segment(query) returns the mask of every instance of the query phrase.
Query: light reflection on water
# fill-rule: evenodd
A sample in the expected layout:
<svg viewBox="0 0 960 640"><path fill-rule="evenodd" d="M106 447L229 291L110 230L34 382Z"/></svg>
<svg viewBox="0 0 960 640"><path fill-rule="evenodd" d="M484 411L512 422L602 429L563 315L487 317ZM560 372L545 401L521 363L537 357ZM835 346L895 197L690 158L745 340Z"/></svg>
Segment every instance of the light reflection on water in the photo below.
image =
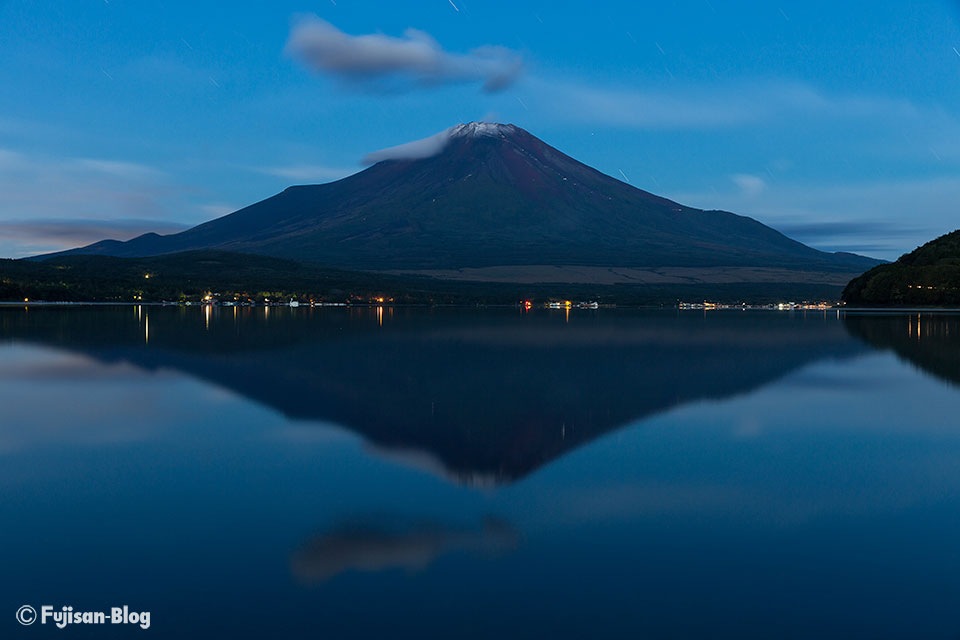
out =
<svg viewBox="0 0 960 640"><path fill-rule="evenodd" d="M94 608L125 602L151 612L157 633L265 637L280 630L288 636L629 637L955 637L960 630L954 607L960 592L960 464L957 315L885 314L467 310L138 308L0 309L0 510L4 603L67 603Z"/></svg>

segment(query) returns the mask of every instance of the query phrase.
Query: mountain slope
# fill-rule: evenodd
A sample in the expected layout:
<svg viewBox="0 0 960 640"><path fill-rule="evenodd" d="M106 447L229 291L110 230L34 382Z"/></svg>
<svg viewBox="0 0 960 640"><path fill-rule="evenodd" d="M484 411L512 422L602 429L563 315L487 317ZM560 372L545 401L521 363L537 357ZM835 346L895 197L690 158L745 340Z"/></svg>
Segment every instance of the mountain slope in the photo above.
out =
<svg viewBox="0 0 960 640"><path fill-rule="evenodd" d="M868 306L960 306L960 229L940 237L899 258L896 262L878 266L852 280L844 290L843 299L848 304Z"/></svg>
<svg viewBox="0 0 960 640"><path fill-rule="evenodd" d="M857 273L878 262L850 254L829 254L812 249L752 219L726 212L696 210L643 191L581 164L516 126L473 123L448 129L437 152L427 157L384 160L350 177L328 184L292 187L266 200L180 233L166 236L147 234L126 242L106 241L69 252L134 257L201 249L235 251L311 261L340 267L375 270L456 269L516 265L568 265L618 267L768 267Z"/></svg>

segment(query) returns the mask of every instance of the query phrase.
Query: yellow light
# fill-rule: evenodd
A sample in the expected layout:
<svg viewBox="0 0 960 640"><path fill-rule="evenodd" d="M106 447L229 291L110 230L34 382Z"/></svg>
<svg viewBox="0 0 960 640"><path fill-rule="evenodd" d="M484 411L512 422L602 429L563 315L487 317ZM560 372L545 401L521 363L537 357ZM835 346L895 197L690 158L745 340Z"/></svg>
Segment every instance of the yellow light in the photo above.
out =
<svg viewBox="0 0 960 640"><path fill-rule="evenodd" d="M145 279L149 279L150 278L150 274L145 274L144 277Z"/></svg>
<svg viewBox="0 0 960 640"><path fill-rule="evenodd" d="M29 302L29 298L24 298L24 302L27 303L25 302Z"/></svg>

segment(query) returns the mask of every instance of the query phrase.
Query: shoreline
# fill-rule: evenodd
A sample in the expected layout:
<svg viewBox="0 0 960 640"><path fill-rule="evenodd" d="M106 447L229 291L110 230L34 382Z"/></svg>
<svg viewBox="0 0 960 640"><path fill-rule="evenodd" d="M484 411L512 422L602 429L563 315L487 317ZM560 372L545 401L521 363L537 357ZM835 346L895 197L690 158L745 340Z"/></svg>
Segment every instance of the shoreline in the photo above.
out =
<svg viewBox="0 0 960 640"><path fill-rule="evenodd" d="M192 304L153 302L144 302L56 301L0 301L0 307L102 307L106 306L129 307L180 307L261 308L266 307L299 309L300 308L414 308L515 308L524 309L524 304L455 304L351 303L301 304L297 306L281 303L276 304L214 305L198 303ZM834 306L818 308L787 307L779 309L777 305L727 305L715 307L684 307L680 304L666 305L628 305L620 304L602 305L598 308L586 308L573 305L566 307L551 308L546 304L539 304L527 309L596 311L600 310L631 309L667 309L679 311L779 311L805 312L810 311L836 311L860 313L960 313L960 307L852 307Z"/></svg>

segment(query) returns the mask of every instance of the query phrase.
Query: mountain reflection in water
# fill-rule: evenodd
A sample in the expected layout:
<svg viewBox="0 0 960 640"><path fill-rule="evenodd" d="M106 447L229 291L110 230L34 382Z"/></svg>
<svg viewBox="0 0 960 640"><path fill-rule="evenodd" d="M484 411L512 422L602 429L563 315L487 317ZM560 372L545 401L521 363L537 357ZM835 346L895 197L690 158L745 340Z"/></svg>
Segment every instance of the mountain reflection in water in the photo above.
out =
<svg viewBox="0 0 960 640"><path fill-rule="evenodd" d="M813 312L806 314L735 312L717 313L613 310L564 312L460 309L127 307L0 309L0 336L5 340L32 342L76 352L106 363L128 363L146 370L173 369L219 385L295 419L336 423L363 436L378 449L426 461L456 481L473 484L498 484L512 481L598 436L677 405L749 392L819 359L854 356L867 348L850 337L836 313Z"/></svg>
<svg viewBox="0 0 960 640"><path fill-rule="evenodd" d="M960 315L946 313L768 312L599 309L565 311L501 309L62 307L0 307L0 562L6 578L0 596L14 611L24 603L69 603L91 609L125 603L154 612L157 635L178 637L737 638L957 638L960 514L957 349ZM77 626L70 635L100 638L104 630Z"/></svg>

